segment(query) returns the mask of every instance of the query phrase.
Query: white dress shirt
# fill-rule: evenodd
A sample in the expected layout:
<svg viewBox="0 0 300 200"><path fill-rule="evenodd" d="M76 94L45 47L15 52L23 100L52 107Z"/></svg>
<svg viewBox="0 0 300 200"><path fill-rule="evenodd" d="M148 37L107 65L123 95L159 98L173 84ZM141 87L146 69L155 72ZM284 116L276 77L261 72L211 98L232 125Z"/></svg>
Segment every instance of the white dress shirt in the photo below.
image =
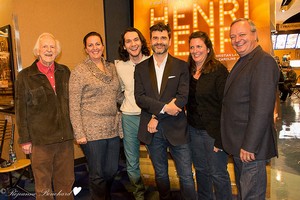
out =
<svg viewBox="0 0 300 200"><path fill-rule="evenodd" d="M158 92L160 93L161 85L164 71L168 56L168 53L167 55L164 59L160 65L161 66L158 66L157 61L156 62L154 55L153 57L155 68L156 75L157 81Z"/></svg>

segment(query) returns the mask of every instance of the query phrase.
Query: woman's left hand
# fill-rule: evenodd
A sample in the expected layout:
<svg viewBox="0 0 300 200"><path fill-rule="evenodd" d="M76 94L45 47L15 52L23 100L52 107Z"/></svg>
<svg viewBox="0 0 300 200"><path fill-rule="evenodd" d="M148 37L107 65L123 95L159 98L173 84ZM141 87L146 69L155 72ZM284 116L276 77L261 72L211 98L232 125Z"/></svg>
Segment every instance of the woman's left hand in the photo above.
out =
<svg viewBox="0 0 300 200"><path fill-rule="evenodd" d="M87 142L87 141L86 137L84 137L76 140L77 144L86 144Z"/></svg>

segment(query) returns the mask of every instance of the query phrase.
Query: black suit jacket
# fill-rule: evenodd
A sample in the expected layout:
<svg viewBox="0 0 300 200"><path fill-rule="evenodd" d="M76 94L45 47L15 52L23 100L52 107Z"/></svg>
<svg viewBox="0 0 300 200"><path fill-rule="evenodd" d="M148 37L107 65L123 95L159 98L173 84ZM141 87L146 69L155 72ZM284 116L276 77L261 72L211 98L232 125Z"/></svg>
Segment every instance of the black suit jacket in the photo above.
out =
<svg viewBox="0 0 300 200"><path fill-rule="evenodd" d="M239 60L232 70L227 79L224 90L221 125L222 141L224 149L230 154L239 157L240 151L241 148L249 152L255 153L256 159L268 159L277 155L277 138L274 123L273 115L276 97L276 93L279 77L279 69L277 64L273 57L263 51L259 45L249 54Z"/></svg>
<svg viewBox="0 0 300 200"><path fill-rule="evenodd" d="M178 145L188 143L189 139L187 132L187 120L184 111L180 112L177 116L171 116L166 113L161 115L161 112L165 104L169 103L173 98L177 98L175 104L179 107L183 109L186 104L188 99L189 83L189 72L187 63L183 61L168 55L166 65L164 70L160 93L158 92L156 75L155 70L153 56L150 57L137 65L134 73L135 83L135 87L134 92L137 105L142 109L139 129L138 133L138 137L140 141L146 144L150 144L152 140L153 135L147 131L147 126L153 114L158 117L159 124L162 128L165 136L172 145Z"/></svg>

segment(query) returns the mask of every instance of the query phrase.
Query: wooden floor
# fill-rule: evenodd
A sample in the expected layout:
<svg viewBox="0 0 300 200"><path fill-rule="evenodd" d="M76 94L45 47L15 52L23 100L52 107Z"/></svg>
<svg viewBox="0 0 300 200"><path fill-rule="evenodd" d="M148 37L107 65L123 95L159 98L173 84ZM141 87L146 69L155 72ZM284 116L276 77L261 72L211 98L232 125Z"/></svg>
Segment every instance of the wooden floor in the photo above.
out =
<svg viewBox="0 0 300 200"><path fill-rule="evenodd" d="M155 186L154 173L154 169L146 149L143 145L140 148L140 164L141 172L143 176L145 185L154 186ZM174 164L174 161L171 159L169 159L169 174L171 186L171 189L175 190L179 190L179 181ZM230 175L232 190L232 194L237 194L237 188L235 183L234 168L232 161L232 159L229 159L228 167L228 171ZM270 167L268 164L267 169L267 175L268 179L267 188L267 192L266 197L269 198L270 196ZM194 181L195 179L195 172L194 174Z"/></svg>

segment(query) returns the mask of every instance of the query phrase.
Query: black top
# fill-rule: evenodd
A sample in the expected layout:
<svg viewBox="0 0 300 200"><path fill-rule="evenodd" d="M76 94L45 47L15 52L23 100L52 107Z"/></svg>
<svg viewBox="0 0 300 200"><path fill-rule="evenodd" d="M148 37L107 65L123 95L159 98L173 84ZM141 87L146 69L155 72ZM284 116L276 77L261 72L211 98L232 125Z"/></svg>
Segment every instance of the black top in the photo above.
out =
<svg viewBox="0 0 300 200"><path fill-rule="evenodd" d="M222 149L221 133L220 124L222 105L222 101L225 83L228 75L228 72L225 66L219 62L216 63L216 69L212 72L206 73L202 73L198 80L191 77L189 93L189 97L187 107L187 111L188 123L193 127L202 130L206 130L211 137L215 139L214 147L215 146Z"/></svg>
<svg viewBox="0 0 300 200"><path fill-rule="evenodd" d="M187 108L188 112L189 112L187 116L188 124L195 128L202 130L205 130L205 126L204 126L199 113L197 111L198 103L197 103L195 95L196 93L197 79L196 79L192 76L190 79L189 98L189 103L187 104Z"/></svg>

